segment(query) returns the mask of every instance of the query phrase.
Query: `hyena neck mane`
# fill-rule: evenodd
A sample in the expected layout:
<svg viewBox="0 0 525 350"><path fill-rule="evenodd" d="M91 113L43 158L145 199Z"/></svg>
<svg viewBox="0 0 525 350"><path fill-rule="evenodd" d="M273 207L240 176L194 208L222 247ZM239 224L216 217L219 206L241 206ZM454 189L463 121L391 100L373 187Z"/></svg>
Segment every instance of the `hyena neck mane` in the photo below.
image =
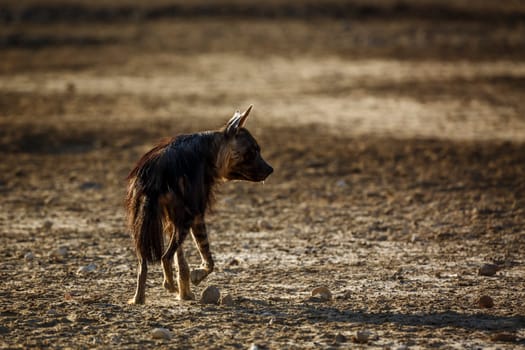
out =
<svg viewBox="0 0 525 350"><path fill-rule="evenodd" d="M172 140L176 143L180 139L190 138L197 141L194 149L202 162L201 165L205 165L207 172L205 175L206 182L211 186L228 181L226 177L229 169L228 167L232 157L231 143L226 138L223 130L215 130L213 131L206 131L194 134L178 136Z"/></svg>
<svg viewBox="0 0 525 350"><path fill-rule="evenodd" d="M211 205L213 201L213 193L216 186L222 179L218 162L218 158L223 147L222 133L213 131L207 131L193 134L180 135L172 139L166 151L166 167L167 174L166 181L169 185L168 191L175 191L176 194L185 199L186 205L193 203L195 208L187 208L196 214L203 214ZM172 182L176 179L177 183Z"/></svg>

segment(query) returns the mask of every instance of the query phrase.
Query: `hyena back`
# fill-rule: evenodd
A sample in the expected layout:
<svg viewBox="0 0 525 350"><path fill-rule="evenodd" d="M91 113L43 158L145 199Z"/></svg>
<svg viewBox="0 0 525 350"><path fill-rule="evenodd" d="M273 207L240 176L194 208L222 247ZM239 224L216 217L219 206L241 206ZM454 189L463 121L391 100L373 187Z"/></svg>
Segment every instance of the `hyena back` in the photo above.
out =
<svg viewBox="0 0 525 350"><path fill-rule="evenodd" d="M237 112L221 130L184 135L165 140L146 153L139 161L128 177L127 207L128 211L128 224L134 241L138 262L137 285L135 294L129 303L140 304L145 303L145 289L148 263L161 262L164 275L163 287L172 292L178 292L180 299L193 299L189 283L199 284L213 270L214 264L209 244L205 222L205 214L213 199L213 191L216 184L230 180L263 181L273 172L273 168L261 157L259 144L244 126L252 105L244 113ZM182 245L190 230L202 259L201 268L190 271L183 252ZM174 282L172 264L175 253L177 257L178 270L177 287ZM165 232L168 239L166 248L164 240Z"/></svg>

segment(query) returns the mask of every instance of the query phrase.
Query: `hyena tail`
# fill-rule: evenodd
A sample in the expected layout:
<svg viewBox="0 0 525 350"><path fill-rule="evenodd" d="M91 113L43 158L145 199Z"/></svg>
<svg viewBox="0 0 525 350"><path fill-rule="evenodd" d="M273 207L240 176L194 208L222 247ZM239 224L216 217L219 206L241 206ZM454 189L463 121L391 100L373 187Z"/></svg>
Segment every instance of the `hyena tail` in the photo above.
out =
<svg viewBox="0 0 525 350"><path fill-rule="evenodd" d="M159 206L158 198L153 198L144 194L130 193L128 197L129 223L132 236L134 241L136 254L142 259L151 262L158 262L162 257L164 250L164 244L162 216L162 212Z"/></svg>

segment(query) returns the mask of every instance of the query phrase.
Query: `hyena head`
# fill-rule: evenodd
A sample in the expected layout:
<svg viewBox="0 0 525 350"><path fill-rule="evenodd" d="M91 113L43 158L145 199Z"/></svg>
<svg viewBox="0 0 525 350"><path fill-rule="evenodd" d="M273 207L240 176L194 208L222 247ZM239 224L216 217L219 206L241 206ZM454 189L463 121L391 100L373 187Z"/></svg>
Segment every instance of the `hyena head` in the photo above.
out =
<svg viewBox="0 0 525 350"><path fill-rule="evenodd" d="M257 182L265 180L274 170L261 156L261 150L255 139L244 126L247 118L253 106L250 106L244 113L236 112L226 125L222 131L223 141L220 148L218 160L218 166L221 177L226 180L243 180Z"/></svg>

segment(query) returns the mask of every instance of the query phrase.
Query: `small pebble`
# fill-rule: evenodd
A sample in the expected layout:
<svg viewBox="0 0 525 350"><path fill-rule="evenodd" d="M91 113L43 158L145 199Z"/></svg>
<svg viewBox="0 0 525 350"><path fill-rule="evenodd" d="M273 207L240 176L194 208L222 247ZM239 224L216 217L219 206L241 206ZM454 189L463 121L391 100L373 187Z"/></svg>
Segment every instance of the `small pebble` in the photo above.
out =
<svg viewBox="0 0 525 350"><path fill-rule="evenodd" d="M328 301L332 299L332 294L330 290L325 286L321 286L321 287L314 288L311 293L311 296L314 297L318 297L323 301Z"/></svg>
<svg viewBox="0 0 525 350"><path fill-rule="evenodd" d="M479 272L478 270L479 275L486 276L494 276L498 270L499 269L498 265L494 264L485 264L480 267Z"/></svg>
<svg viewBox="0 0 525 350"><path fill-rule="evenodd" d="M48 230L52 228L53 224L53 222L49 220L47 220L43 222L43 224L42 228L46 230Z"/></svg>
<svg viewBox="0 0 525 350"><path fill-rule="evenodd" d="M416 242L421 241L421 240L420 236L416 234L412 234L410 241L413 243Z"/></svg>
<svg viewBox="0 0 525 350"><path fill-rule="evenodd" d="M28 262L30 262L34 260L34 254L31 252L29 252L24 255L24 260Z"/></svg>
<svg viewBox="0 0 525 350"><path fill-rule="evenodd" d="M341 298L345 300L348 300L352 298L353 294L350 290L345 291L342 295Z"/></svg>
<svg viewBox="0 0 525 350"><path fill-rule="evenodd" d="M113 344L120 344L122 341L122 337L117 334L108 334L110 341Z"/></svg>
<svg viewBox="0 0 525 350"><path fill-rule="evenodd" d="M67 256L68 252L68 248L66 246L62 246L50 252L49 255L52 258L56 260L61 260Z"/></svg>
<svg viewBox="0 0 525 350"><path fill-rule="evenodd" d="M93 272L96 270L96 265L93 263L91 263L86 266L83 266L79 268L78 267L77 274L85 274Z"/></svg>
<svg viewBox="0 0 525 350"><path fill-rule="evenodd" d="M348 185L344 179L341 179L336 182L336 186L342 188L347 187Z"/></svg>
<svg viewBox="0 0 525 350"><path fill-rule="evenodd" d="M76 86L75 83L71 82L67 82L65 89L68 94L74 94L76 90Z"/></svg>
<svg viewBox="0 0 525 350"><path fill-rule="evenodd" d="M164 339L168 340L171 339L171 333L168 329L159 327L152 330L151 334L152 338L157 339Z"/></svg>
<svg viewBox="0 0 525 350"><path fill-rule="evenodd" d="M76 322L79 317L78 314L74 313L73 313L66 315L66 319L71 322Z"/></svg>
<svg viewBox="0 0 525 350"><path fill-rule="evenodd" d="M494 302L492 298L489 296L483 295L485 296L481 296L478 301L478 305L483 308L491 308L494 306Z"/></svg>
<svg viewBox="0 0 525 350"><path fill-rule="evenodd" d="M257 222L257 224L259 229L262 230L272 230L273 228L273 226L269 221L262 219Z"/></svg>
<svg viewBox="0 0 525 350"><path fill-rule="evenodd" d="M343 334L339 333L335 336L335 342L338 343L343 343L347 341L347 339Z"/></svg>
<svg viewBox="0 0 525 350"><path fill-rule="evenodd" d="M370 338L371 332L367 330L360 330L356 332L352 339L354 343L356 343L363 344L368 342Z"/></svg>
<svg viewBox="0 0 525 350"><path fill-rule="evenodd" d="M500 332L502 333L497 333L492 335L491 338L492 341L511 342L515 342L517 339L516 334L508 333Z"/></svg>
<svg viewBox="0 0 525 350"><path fill-rule="evenodd" d="M220 304L224 306L233 306L234 304L234 303L233 299L231 295L227 294L227 295L222 296L220 300Z"/></svg>
<svg viewBox="0 0 525 350"><path fill-rule="evenodd" d="M240 265L240 263L238 259L234 258L232 258L228 263L229 266L236 266Z"/></svg>
<svg viewBox="0 0 525 350"><path fill-rule="evenodd" d="M220 293L219 289L215 286L208 286L207 288L202 291L200 302L203 304L218 304L220 299Z"/></svg>

